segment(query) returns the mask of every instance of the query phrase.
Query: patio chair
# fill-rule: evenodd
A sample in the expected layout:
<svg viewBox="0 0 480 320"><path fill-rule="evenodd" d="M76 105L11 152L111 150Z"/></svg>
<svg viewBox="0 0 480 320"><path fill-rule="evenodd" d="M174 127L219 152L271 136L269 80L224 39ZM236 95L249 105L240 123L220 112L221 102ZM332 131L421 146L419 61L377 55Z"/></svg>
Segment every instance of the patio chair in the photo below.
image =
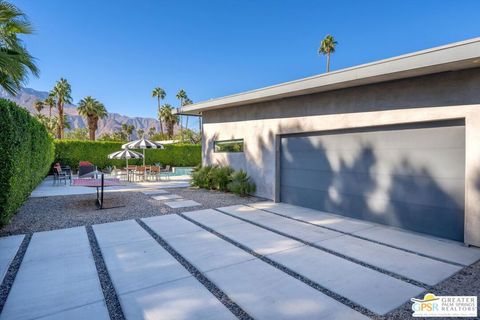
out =
<svg viewBox="0 0 480 320"><path fill-rule="evenodd" d="M134 172L134 177L138 177L140 180L140 178L144 180L147 172L147 166L137 166L136 170Z"/></svg>
<svg viewBox="0 0 480 320"><path fill-rule="evenodd" d="M161 180L161 174L160 176L161 170L162 169L158 166L151 166L148 177L149 176L155 179L155 181Z"/></svg>
<svg viewBox="0 0 480 320"><path fill-rule="evenodd" d="M71 185L71 173L62 170L61 166L58 164L53 167L53 173L54 177L53 184L55 185L57 181L59 182L63 179L65 182L65 186L67 183L67 179L69 179Z"/></svg>
<svg viewBox="0 0 480 320"><path fill-rule="evenodd" d="M172 173L171 168L171 166L170 165L166 165L165 169L161 170L161 173L168 179L166 180L170 180L170 177Z"/></svg>

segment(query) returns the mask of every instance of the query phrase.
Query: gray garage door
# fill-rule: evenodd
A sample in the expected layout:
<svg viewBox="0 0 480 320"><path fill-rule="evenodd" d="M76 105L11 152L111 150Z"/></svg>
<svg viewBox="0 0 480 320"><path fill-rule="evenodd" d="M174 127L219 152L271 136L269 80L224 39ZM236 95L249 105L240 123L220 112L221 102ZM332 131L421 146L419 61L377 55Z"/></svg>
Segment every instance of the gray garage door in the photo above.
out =
<svg viewBox="0 0 480 320"><path fill-rule="evenodd" d="M284 202L384 224L451 239L463 241L464 212L465 130L463 121L452 121L399 126L379 127L359 130L335 131L285 136L281 137L280 168L280 200Z"/></svg>

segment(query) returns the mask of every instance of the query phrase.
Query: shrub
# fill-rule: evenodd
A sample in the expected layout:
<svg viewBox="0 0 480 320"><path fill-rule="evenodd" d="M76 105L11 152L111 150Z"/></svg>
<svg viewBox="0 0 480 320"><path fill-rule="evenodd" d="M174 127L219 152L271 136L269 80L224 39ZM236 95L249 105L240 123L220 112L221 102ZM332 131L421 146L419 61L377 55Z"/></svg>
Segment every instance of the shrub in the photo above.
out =
<svg viewBox="0 0 480 320"><path fill-rule="evenodd" d="M191 184L200 188L211 189L213 184L212 181L210 171L211 171L213 167L211 166L197 166L192 173L192 179Z"/></svg>
<svg viewBox="0 0 480 320"><path fill-rule="evenodd" d="M0 99L0 191L0 225L6 225L12 216L18 209L30 194L33 189L44 179L50 169L53 160L54 152L54 145L50 136L44 126L24 109L9 100Z"/></svg>
<svg viewBox="0 0 480 320"><path fill-rule="evenodd" d="M191 184L197 187L207 189L215 189L223 191L229 191L241 196L246 196L255 192L256 188L255 184L251 180L245 171L242 170L238 171L234 171L230 166L197 166L192 173L192 179Z"/></svg>
<svg viewBox="0 0 480 320"><path fill-rule="evenodd" d="M226 166L224 167L216 166L218 167L213 167L211 171L210 170L211 184L212 182L211 188L223 191L228 191L227 186L231 181L231 176L234 171L230 166Z"/></svg>
<svg viewBox="0 0 480 320"><path fill-rule="evenodd" d="M59 140L55 140L55 161L69 166L76 171L80 161L88 161L102 169L110 166L125 167L125 160L115 160L106 158L108 154L121 150L122 142L102 141ZM146 165L154 165L157 163L178 167L184 167L195 166L199 164L201 160L201 146L188 144L176 144L172 145L165 145L165 149L149 149L145 150ZM141 158L134 160L129 160L129 164L140 165L144 162ZM140 152L143 150L135 150Z"/></svg>
<svg viewBox="0 0 480 320"><path fill-rule="evenodd" d="M228 190L231 192L241 196L246 196L250 194L252 194L256 191L256 187L255 185L245 171L241 170L240 171L234 172L231 176L231 180L232 180L228 185Z"/></svg>

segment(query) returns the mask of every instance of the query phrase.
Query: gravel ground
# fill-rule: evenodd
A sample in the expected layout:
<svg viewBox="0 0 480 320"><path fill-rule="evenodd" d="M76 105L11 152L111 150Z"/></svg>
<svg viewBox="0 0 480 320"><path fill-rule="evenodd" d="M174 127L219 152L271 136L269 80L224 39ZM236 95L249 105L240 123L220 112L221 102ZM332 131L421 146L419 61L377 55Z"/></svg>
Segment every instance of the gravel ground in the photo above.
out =
<svg viewBox="0 0 480 320"><path fill-rule="evenodd" d="M12 219L11 223L0 230L0 236L19 234L26 234L34 232L58 229L102 223L182 212L233 205L245 204L265 200L260 198L252 197L243 198L232 194L193 188L165 189L172 194L177 194L187 199L199 202L203 206L173 209L165 205L163 201L153 200L150 195L146 195L140 192L113 192L105 193L104 207L125 205L124 207L102 210L97 210L95 204L95 194L29 198Z"/></svg>

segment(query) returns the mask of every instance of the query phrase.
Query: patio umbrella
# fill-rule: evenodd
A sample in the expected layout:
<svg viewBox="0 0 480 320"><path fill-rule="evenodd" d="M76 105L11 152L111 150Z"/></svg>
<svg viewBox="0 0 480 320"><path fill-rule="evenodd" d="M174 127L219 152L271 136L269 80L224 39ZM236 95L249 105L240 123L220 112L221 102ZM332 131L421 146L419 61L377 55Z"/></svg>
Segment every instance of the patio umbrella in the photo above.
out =
<svg viewBox="0 0 480 320"><path fill-rule="evenodd" d="M145 166L145 149L164 149L164 146L160 143L143 138L141 139L126 143L122 145L122 149L143 149L143 166Z"/></svg>
<svg viewBox="0 0 480 320"><path fill-rule="evenodd" d="M144 156L140 153L126 149L125 150L121 150L110 154L108 156L109 159L126 159L126 165L128 169L128 159L137 159L144 158Z"/></svg>

